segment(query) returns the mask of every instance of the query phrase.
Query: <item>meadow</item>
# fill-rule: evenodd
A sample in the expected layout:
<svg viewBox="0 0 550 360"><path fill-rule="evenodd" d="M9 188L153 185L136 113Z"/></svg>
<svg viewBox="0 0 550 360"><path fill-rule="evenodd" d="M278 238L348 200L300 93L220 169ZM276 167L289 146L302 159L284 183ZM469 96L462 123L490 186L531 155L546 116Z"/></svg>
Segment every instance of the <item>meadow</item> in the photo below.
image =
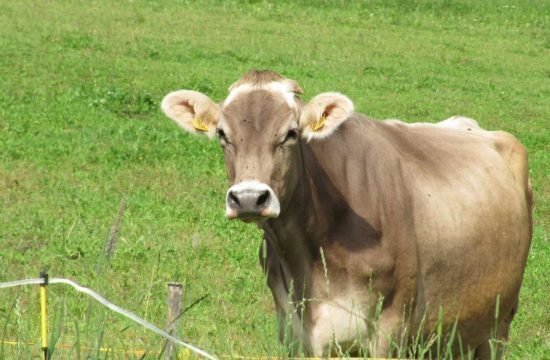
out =
<svg viewBox="0 0 550 360"><path fill-rule="evenodd" d="M419 1L184 1L0 1L0 282L36 277L45 268L52 277L66 277L97 291L111 301L162 327L166 317L166 282L177 281L184 284L184 311L178 329L182 338L217 355L283 355L277 340L274 307L257 260L261 234L254 226L224 219L226 182L222 156L217 143L183 133L158 110L164 94L177 89L194 89L222 101L229 85L250 68L269 68L301 83L306 100L323 91L339 91L352 98L358 111L373 117L435 122L459 113L477 119L483 128L507 130L519 138L529 150L531 178L536 199L534 235L518 312L512 326L507 359L550 358L550 164L550 1ZM54 357L73 359L142 358L142 353L102 352L100 348L146 351L145 358L157 358L164 344L163 340L62 285L50 286L49 307ZM0 290L0 358L27 359L40 354L38 287Z"/></svg>

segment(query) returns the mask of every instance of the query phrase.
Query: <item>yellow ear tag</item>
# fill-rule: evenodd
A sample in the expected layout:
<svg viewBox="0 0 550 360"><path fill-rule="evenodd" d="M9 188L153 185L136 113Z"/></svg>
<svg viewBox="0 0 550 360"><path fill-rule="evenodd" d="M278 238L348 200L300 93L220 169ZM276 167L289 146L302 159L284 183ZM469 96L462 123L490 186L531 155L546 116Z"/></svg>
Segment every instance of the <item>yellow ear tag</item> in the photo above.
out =
<svg viewBox="0 0 550 360"><path fill-rule="evenodd" d="M207 132L209 130L206 124L203 122L197 117L192 120L192 124L196 130Z"/></svg>
<svg viewBox="0 0 550 360"><path fill-rule="evenodd" d="M322 116L316 123L312 128L312 131L316 132L323 128L325 124L326 118L325 116Z"/></svg>

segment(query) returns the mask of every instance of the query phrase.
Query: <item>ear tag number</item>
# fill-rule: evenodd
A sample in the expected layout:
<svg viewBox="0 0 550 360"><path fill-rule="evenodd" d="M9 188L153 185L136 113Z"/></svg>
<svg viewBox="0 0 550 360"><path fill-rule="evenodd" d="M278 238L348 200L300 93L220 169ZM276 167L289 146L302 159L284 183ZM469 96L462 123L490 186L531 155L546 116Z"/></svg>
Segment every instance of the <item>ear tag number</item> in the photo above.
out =
<svg viewBox="0 0 550 360"><path fill-rule="evenodd" d="M201 120L197 117L192 120L192 124L196 130L202 131L204 132L208 132L209 130L206 124Z"/></svg>
<svg viewBox="0 0 550 360"><path fill-rule="evenodd" d="M312 131L316 132L320 130L324 127L326 119L325 115L324 117L323 115L316 123L312 128Z"/></svg>

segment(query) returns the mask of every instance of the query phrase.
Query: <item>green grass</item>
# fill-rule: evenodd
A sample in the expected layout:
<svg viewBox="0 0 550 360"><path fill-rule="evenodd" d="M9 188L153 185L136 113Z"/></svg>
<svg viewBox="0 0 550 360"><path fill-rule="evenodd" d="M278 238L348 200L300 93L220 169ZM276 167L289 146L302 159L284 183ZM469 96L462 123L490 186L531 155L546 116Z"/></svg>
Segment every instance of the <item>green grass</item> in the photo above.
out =
<svg viewBox="0 0 550 360"><path fill-rule="evenodd" d="M249 68L270 68L298 81L305 90L305 100L323 91L338 91L350 96L359 111L378 118L399 118L409 121L437 121L459 113L477 119L484 128L510 130L529 148L533 186L536 194L535 235L522 290L520 308L512 328L508 359L542 358L550 355L550 245L548 234L550 215L549 147L550 137L550 3L542 1L365 1L318 1L313 7L306 2L226 1L98 1L0 2L0 275L0 282L36 276L44 267L54 277L67 277L96 290L114 302L159 325L164 325L166 282L179 281L185 283L184 306L208 295L183 315L179 332L185 339L216 354L279 354L273 304L256 258L261 235L254 227L224 220L225 171L218 144L181 133L158 109L161 98L169 91L181 88L199 90L218 100L224 99L227 87ZM100 340L103 347L160 351L163 341L65 287L50 287L51 324L60 343L71 347L57 350L69 358L112 358L116 356L85 349ZM38 293L37 288L0 290L0 338L34 342L39 340ZM127 205L113 255L107 262L103 248L122 198ZM0 356L26 358L39 353L39 346L0 346Z"/></svg>

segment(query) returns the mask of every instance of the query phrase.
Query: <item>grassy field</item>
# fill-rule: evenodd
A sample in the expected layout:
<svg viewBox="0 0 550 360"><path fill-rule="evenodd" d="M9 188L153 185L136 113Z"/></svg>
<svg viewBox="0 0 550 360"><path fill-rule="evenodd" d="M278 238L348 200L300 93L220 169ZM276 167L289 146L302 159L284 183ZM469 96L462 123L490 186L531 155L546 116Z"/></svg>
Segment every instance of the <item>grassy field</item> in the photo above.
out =
<svg viewBox="0 0 550 360"><path fill-rule="evenodd" d="M273 304L256 259L261 234L253 227L224 219L225 172L218 144L184 134L159 112L159 102L167 92L181 88L199 90L218 100L224 99L227 87L249 68L270 68L298 81L305 90L305 100L323 91L338 91L350 96L359 111L377 118L400 118L407 121L437 121L459 113L477 119L484 128L506 130L516 135L529 148L532 182L536 195L535 234L507 356L511 359L550 358L550 165L550 1L358 1L278 2L256 1L2 1L0 9L0 282L33 277L46 268L52 277L68 277L99 292L112 301L163 327L165 321L166 282L177 281L185 284L184 306L188 307L178 329L183 338L218 355L229 354L251 355L282 354L277 341ZM58 355L67 358L140 358L141 354L100 352L99 346L125 350L144 349L154 359L164 341L61 285L50 286L50 324ZM34 287L0 290L0 340L39 341L38 290ZM30 358L39 354L39 345L0 345L0 358Z"/></svg>

